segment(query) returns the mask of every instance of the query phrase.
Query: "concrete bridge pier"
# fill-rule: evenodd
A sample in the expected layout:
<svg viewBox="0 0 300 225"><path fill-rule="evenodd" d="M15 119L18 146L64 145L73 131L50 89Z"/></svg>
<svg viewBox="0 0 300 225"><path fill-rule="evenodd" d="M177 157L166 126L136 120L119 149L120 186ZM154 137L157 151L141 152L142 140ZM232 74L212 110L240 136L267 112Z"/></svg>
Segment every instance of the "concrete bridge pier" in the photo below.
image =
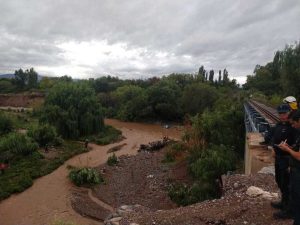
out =
<svg viewBox="0 0 300 225"><path fill-rule="evenodd" d="M274 165L274 159L272 155L272 151L267 148L267 146L259 144L264 140L263 136L270 126L268 122L262 117L260 113L249 104L245 103L244 105L245 117L246 138L245 143L245 153L244 157L245 163L245 174L247 175L254 174L260 171L264 167L266 167Z"/></svg>

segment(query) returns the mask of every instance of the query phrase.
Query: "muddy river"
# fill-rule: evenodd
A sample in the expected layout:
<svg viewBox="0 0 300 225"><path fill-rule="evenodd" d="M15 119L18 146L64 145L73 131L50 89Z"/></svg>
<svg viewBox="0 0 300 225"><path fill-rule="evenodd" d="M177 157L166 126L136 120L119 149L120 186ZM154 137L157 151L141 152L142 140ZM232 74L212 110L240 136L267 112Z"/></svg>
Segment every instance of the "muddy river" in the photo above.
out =
<svg viewBox="0 0 300 225"><path fill-rule="evenodd" d="M128 154L136 154L140 144L146 143L160 139L166 135L171 138L175 139L179 139L181 134L181 129L177 127L173 127L169 129L165 129L161 126L148 124L122 122L109 119L104 122L121 130L126 139L121 142L104 146L100 146L91 144L92 150L86 153L74 157L70 159L57 169L50 174L40 178L35 181L32 187L21 193L14 195L0 203L0 225L39 225L50 224L53 220L58 219L68 221L72 221L80 225L99 225L103 223L96 221L81 216L74 211L71 206L70 201L71 190L73 186L67 178L68 172L67 165L78 166L87 166L94 167L100 164L105 163L108 157L107 150L117 145L126 143L122 149L116 153L117 155Z"/></svg>

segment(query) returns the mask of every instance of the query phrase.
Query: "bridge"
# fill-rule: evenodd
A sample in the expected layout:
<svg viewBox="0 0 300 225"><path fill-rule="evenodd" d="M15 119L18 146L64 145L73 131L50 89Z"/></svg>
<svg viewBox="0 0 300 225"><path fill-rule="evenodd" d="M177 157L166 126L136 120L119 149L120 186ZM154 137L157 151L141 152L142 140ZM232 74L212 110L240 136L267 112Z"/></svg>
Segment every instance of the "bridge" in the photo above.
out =
<svg viewBox="0 0 300 225"><path fill-rule="evenodd" d="M245 117L244 119L246 131L245 152L245 173L247 175L256 173L264 167L268 167L273 165L274 163L272 155L272 151L265 146L260 144L264 139L263 137L265 133L279 121L278 114L274 108L265 105L261 103L254 100L250 100L244 104Z"/></svg>

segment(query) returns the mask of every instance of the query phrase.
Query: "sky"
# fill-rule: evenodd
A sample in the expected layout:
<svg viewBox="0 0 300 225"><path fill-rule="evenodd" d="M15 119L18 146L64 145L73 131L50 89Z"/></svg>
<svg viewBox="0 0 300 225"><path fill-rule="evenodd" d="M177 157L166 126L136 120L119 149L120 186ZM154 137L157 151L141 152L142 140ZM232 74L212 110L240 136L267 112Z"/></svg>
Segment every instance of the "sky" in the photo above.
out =
<svg viewBox="0 0 300 225"><path fill-rule="evenodd" d="M220 70L227 69L231 78L235 78L240 83L244 83L247 75L253 73L254 66L258 64L263 65L272 60L276 51L281 50L288 44L293 44L300 39L300 0L294 0L186 0L152 0L52 0L0 0L0 73L11 73L20 68L25 69L33 67L40 75L55 76L67 75L77 78L95 78L106 75L118 76L123 79L128 78L142 79L154 76L160 76L172 73L196 73L202 64L206 70Z"/></svg>

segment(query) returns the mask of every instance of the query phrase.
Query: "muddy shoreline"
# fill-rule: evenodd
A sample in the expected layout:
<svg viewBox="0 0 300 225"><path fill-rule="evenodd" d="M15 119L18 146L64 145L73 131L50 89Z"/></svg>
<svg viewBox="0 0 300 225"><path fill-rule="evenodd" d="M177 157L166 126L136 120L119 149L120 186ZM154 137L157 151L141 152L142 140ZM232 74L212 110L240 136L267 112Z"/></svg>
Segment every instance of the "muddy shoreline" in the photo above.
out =
<svg viewBox="0 0 300 225"><path fill-rule="evenodd" d="M108 156L107 151L114 146L121 144L126 143L122 149L115 154L119 156L126 154L131 155L136 154L140 144L143 144L160 139L164 136L168 136L175 139L179 139L181 135L180 130L175 128L165 129L158 125L135 123L131 123L121 122L117 120L106 120L105 123L113 126L121 130L126 139L118 143L102 146L91 144L91 151L74 157L67 161L55 171L48 175L35 180L33 186L20 194L16 194L5 200L0 203L0 225L37 225L48 224L56 218L75 222L82 225L98 225L103 223L96 221L81 216L72 209L70 197L71 197L71 191L74 187L67 178L68 172L67 165L78 166L86 166L95 167L106 162Z"/></svg>

